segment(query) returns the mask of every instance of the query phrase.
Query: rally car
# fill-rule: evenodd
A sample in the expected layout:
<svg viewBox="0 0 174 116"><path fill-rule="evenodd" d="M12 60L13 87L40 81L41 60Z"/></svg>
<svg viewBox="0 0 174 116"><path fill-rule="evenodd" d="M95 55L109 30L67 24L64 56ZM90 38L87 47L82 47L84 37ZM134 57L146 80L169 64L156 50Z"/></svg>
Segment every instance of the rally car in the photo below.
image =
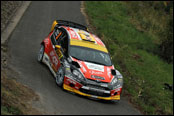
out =
<svg viewBox="0 0 174 116"><path fill-rule="evenodd" d="M54 76L56 81L57 85L68 91L70 91L81 95L105 100L118 101L120 100L120 95L122 91L123 82L123 78L119 71L115 69L113 64L112 64L110 56L107 49L102 41L95 35L89 32L86 26L72 22L63 20L55 20L52 25L51 31L47 37L42 41L38 55L38 61L47 65Z"/></svg>

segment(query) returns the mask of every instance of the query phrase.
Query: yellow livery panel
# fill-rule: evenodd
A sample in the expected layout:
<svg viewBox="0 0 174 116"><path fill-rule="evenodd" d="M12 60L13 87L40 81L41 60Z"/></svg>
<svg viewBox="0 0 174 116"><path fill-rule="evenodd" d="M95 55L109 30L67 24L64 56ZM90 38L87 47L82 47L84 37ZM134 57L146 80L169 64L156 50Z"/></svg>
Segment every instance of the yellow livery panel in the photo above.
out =
<svg viewBox="0 0 174 116"><path fill-rule="evenodd" d="M105 47L95 44L91 42L81 40L77 40L71 39L70 41L70 45L81 46L81 47L85 47L89 48L94 49L108 53L107 49Z"/></svg>

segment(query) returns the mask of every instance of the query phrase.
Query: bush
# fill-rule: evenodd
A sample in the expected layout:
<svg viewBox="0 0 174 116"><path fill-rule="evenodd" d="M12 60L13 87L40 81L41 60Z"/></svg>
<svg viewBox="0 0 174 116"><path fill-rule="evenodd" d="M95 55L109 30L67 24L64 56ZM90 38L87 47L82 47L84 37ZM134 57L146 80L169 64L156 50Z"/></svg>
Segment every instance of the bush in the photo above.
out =
<svg viewBox="0 0 174 116"><path fill-rule="evenodd" d="M154 37L155 38L152 38L157 47L157 50L156 47L155 47L149 50L158 55L163 59L169 63L173 62L173 1L140 1L138 2L126 2L127 4L127 8L129 9L129 13L128 14L132 17L131 20L132 22L139 31L142 32L148 33Z"/></svg>
<svg viewBox="0 0 174 116"><path fill-rule="evenodd" d="M165 31L162 33L163 40L162 38L161 43L159 46L160 50L160 56L164 59L169 63L173 62L173 16L172 16L169 21L167 26L166 27Z"/></svg>

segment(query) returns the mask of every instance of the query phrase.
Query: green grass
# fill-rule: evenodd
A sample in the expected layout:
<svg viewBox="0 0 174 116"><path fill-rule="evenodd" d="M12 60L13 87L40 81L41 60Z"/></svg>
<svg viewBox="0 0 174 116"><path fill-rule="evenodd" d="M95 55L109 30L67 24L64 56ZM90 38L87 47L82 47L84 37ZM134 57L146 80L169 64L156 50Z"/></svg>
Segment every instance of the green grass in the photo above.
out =
<svg viewBox="0 0 174 116"><path fill-rule="evenodd" d="M12 113L9 113L8 108L2 105L1 106L1 115L12 115Z"/></svg>
<svg viewBox="0 0 174 116"><path fill-rule="evenodd" d="M86 1L85 4L85 9L88 16L90 24L93 26L93 30L104 42L109 50L112 57L112 60L115 66L124 76L124 80L123 95L130 95L130 101L136 105L144 114L173 114L173 92L163 89L165 83L173 84L173 64L169 64L160 59L159 57L153 54L157 50L157 46L154 40L157 40L156 36L138 30L130 21L131 17L128 15L128 11L126 6L124 2L112 1L113 2L101 1L96 2L92 1Z"/></svg>
<svg viewBox="0 0 174 116"><path fill-rule="evenodd" d="M1 105L1 115L17 115L21 114L20 110L18 108L14 107L9 107Z"/></svg>

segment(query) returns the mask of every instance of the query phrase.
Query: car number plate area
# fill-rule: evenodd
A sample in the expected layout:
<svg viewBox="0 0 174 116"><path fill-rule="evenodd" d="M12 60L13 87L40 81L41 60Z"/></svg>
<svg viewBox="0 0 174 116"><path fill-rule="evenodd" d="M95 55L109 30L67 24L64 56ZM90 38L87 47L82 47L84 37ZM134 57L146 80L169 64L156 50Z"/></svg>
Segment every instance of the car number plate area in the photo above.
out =
<svg viewBox="0 0 174 116"><path fill-rule="evenodd" d="M107 93L110 94L110 91L102 90L90 87L86 86L83 86L82 88L87 90L92 91L103 93Z"/></svg>

